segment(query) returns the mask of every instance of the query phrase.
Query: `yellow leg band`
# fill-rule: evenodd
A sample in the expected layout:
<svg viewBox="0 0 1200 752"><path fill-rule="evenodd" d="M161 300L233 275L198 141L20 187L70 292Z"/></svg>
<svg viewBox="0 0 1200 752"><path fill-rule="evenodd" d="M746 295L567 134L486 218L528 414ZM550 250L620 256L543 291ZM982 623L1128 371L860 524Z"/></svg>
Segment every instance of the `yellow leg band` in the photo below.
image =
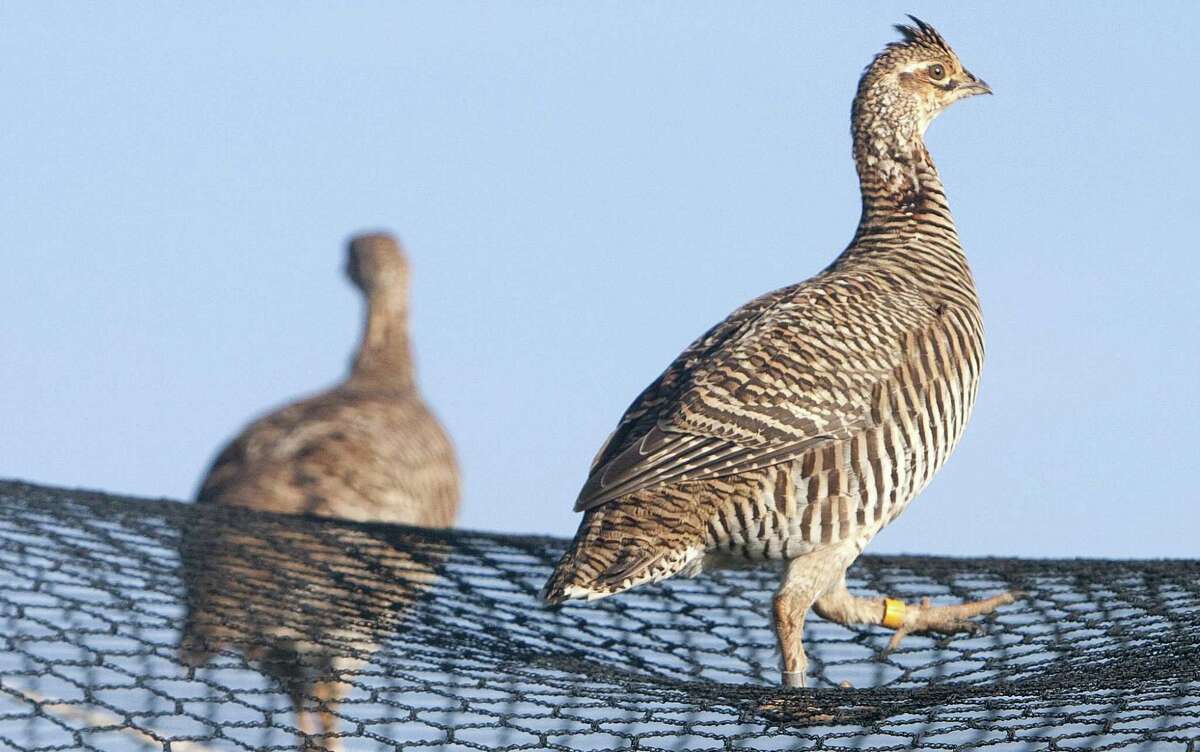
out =
<svg viewBox="0 0 1200 752"><path fill-rule="evenodd" d="M893 629L898 629L903 625L906 608L904 601L890 598L884 598L884 610L883 617L881 622L883 626Z"/></svg>

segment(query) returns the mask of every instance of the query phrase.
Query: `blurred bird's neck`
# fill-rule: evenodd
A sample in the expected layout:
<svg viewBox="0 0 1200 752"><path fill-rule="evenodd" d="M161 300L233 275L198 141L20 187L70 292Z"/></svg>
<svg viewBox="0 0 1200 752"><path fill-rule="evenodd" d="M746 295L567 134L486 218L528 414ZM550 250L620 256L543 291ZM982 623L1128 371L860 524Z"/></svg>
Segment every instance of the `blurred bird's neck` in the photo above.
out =
<svg viewBox="0 0 1200 752"><path fill-rule="evenodd" d="M403 291L386 289L371 292L367 299L367 315L362 342L353 363L349 381L354 385L401 390L410 389L413 384L412 364L408 328L407 293Z"/></svg>

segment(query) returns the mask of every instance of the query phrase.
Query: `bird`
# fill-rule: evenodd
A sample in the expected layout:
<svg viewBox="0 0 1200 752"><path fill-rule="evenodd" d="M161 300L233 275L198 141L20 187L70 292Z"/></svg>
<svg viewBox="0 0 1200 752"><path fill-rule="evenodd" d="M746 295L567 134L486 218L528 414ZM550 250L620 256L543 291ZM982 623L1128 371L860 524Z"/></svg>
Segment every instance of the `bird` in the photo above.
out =
<svg viewBox="0 0 1200 752"><path fill-rule="evenodd" d="M931 25L909 15L912 23L895 26L901 36L874 57L860 78L851 113L852 150L863 206L853 239L828 267L807 280L760 296L739 308L694 341L633 401L595 457L574 507L584 519L541 591L546 603L602 598L666 578L752 562L781 561L782 575L770 608L786 687L805 687L807 660L801 639L808 610L841 625L880 625L893 629L890 650L908 633L976 633L980 628L970 617L987 614L1020 596L1015 591L952 606L850 594L845 572L873 537L922 491L958 443L974 406L985 352L979 297L936 169L923 140L932 119L956 101L992 92L988 84L968 71L940 33Z"/></svg>
<svg viewBox="0 0 1200 752"><path fill-rule="evenodd" d="M346 378L334 387L285 406L252 422L219 452L195 494L197 510L246 508L263 512L440 528L453 526L459 505L459 476L453 444L417 390L409 338L409 265L398 241L384 232L352 237L347 248L346 275L366 300L366 318L362 338ZM344 579L352 567L343 545L332 545L316 533L277 533L289 540L264 542L244 526L208 514L184 533L184 567L188 608L178 653L183 666L199 667L227 644L247 641L246 631L259 634L247 656L282 686L291 699L304 748L312 747L312 736L320 736L326 749L336 749L334 709L349 687L337 679L358 664L345 655L330 654L326 638L342 629L335 604L301 606L288 602L290 579L298 601L306 588L326 591L326 600L343 601L363 588ZM412 598L413 587L394 583L377 584L356 610L370 618ZM415 586L429 579L428 566L413 565L409 557L396 553L392 574ZM255 553L268 544L288 545L289 565L256 566ZM233 598L229 585L236 571L239 581L252 583ZM266 592L283 601L276 609L262 603ZM300 623L271 623L283 611ZM370 644L352 639L349 646L361 654Z"/></svg>

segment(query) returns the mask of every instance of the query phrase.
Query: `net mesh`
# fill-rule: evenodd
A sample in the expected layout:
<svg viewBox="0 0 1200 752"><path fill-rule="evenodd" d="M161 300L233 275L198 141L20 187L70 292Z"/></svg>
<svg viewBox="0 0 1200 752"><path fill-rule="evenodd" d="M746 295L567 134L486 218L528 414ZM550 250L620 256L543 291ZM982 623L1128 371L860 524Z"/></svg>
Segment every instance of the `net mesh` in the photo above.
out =
<svg viewBox="0 0 1200 752"><path fill-rule="evenodd" d="M812 686L803 690L779 689L774 638L767 615L778 572L766 568L727 571L645 587L612 599L548 610L536 598L565 540L346 524L0 482L0 748L19 750L287 750L302 746L354 749L549 750L997 749L1008 750L1195 749L1200 722L1200 562L977 559L865 555L849 571L852 592L951 602L1018 588L1028 596L985 620L986 635L945 639L912 636L886 656L887 630L850 629L810 616L805 628ZM293 703L329 719L329 730L303 722Z"/></svg>

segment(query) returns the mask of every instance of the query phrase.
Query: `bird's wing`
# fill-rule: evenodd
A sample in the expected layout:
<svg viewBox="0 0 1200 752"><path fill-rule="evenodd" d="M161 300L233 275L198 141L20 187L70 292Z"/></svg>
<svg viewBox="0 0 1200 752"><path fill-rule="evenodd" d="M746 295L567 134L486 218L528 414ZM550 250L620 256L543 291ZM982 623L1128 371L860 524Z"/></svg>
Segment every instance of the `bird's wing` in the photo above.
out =
<svg viewBox="0 0 1200 752"><path fill-rule="evenodd" d="M456 497L457 478L453 450L434 418L420 401L334 389L289 405L254 421L216 457L197 494L198 503L235 503L276 512L307 513L419 523L435 511L425 508L448 494Z"/></svg>
<svg viewBox="0 0 1200 752"><path fill-rule="evenodd" d="M224 446L212 463L196 494L196 503L219 502L227 490L270 459L275 447L291 433L297 425L301 425L315 414L326 408L325 394L319 394L285 406L254 420L236 437Z"/></svg>
<svg viewBox="0 0 1200 752"><path fill-rule="evenodd" d="M702 363L740 336L777 302L796 290L794 286L770 292L744 304L693 342L670 364L666 370L633 401L592 461L591 473L606 465L654 427L660 418L690 385L690 377Z"/></svg>
<svg viewBox="0 0 1200 752"><path fill-rule="evenodd" d="M815 445L848 435L872 422L871 406L876 392L905 363L913 339L939 319L936 309L916 293L851 291L835 283L814 281L772 293L749 303L694 343L632 404L595 462L574 508L581 512L650 486L733 475L792 460Z"/></svg>

